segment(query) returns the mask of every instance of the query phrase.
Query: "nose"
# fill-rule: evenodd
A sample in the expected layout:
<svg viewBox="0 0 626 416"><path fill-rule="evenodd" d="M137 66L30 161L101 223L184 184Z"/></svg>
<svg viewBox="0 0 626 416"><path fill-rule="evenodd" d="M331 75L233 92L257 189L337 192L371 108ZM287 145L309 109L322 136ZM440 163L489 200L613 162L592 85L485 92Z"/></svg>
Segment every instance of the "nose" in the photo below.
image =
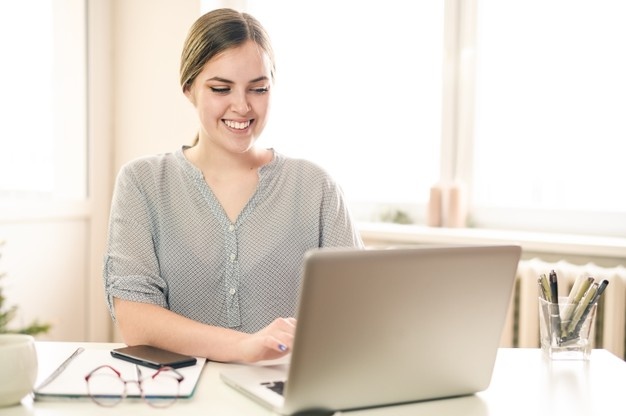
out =
<svg viewBox="0 0 626 416"><path fill-rule="evenodd" d="M250 105L248 101L247 96L245 91L238 91L231 95L233 99L231 106L232 110L242 115L246 114L251 110Z"/></svg>

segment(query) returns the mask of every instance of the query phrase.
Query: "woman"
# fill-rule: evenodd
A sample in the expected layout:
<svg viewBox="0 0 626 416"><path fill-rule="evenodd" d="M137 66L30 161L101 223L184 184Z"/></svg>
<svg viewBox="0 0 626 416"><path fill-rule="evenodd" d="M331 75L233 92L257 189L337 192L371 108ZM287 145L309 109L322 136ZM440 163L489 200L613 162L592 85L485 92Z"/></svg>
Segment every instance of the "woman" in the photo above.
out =
<svg viewBox="0 0 626 416"><path fill-rule="evenodd" d="M184 45L181 62L181 83L183 92L196 109L199 120L199 131L193 146L185 146L172 153L141 158L125 165L119 173L112 202L108 244L103 272L109 309L127 345L146 344L217 361L251 362L282 357L290 351L296 324L295 315L304 253L310 249L335 246L362 247L339 188L327 173L310 162L289 158L271 149L259 147L257 141L267 121L275 69L273 52L266 32L253 16L228 9L218 9L203 15L192 26Z"/></svg>

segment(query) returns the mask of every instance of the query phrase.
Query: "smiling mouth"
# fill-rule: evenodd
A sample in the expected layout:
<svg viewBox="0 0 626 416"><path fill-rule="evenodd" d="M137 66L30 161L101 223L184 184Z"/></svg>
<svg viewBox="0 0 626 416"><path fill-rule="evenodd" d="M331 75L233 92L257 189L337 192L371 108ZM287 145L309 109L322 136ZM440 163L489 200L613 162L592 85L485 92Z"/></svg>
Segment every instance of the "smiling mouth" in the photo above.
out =
<svg viewBox="0 0 626 416"><path fill-rule="evenodd" d="M248 120L244 122L240 122L229 120L223 120L224 123L227 127L238 130L244 130L248 128L252 123L252 120Z"/></svg>

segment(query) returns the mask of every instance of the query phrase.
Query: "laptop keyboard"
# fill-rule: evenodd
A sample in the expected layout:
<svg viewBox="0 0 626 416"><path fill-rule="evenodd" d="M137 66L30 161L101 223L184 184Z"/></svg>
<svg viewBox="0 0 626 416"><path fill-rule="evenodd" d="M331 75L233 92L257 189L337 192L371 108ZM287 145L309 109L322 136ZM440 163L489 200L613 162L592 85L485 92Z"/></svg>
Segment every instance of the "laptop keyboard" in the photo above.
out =
<svg viewBox="0 0 626 416"><path fill-rule="evenodd" d="M264 382L260 384L279 394L282 396L283 394L285 383L284 381L276 381L272 382Z"/></svg>

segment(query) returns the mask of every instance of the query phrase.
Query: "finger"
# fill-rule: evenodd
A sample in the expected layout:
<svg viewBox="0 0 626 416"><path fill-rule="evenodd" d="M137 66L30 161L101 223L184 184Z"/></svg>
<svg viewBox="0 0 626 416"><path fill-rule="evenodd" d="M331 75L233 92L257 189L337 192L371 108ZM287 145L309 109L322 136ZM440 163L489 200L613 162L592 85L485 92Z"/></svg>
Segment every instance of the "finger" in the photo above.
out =
<svg viewBox="0 0 626 416"><path fill-rule="evenodd" d="M271 336L266 338L265 346L268 348L281 353L286 353L290 348L291 343L286 343L275 337Z"/></svg>
<svg viewBox="0 0 626 416"><path fill-rule="evenodd" d="M275 328L288 333L293 334L295 331L296 320L293 318L278 318L275 322Z"/></svg>

